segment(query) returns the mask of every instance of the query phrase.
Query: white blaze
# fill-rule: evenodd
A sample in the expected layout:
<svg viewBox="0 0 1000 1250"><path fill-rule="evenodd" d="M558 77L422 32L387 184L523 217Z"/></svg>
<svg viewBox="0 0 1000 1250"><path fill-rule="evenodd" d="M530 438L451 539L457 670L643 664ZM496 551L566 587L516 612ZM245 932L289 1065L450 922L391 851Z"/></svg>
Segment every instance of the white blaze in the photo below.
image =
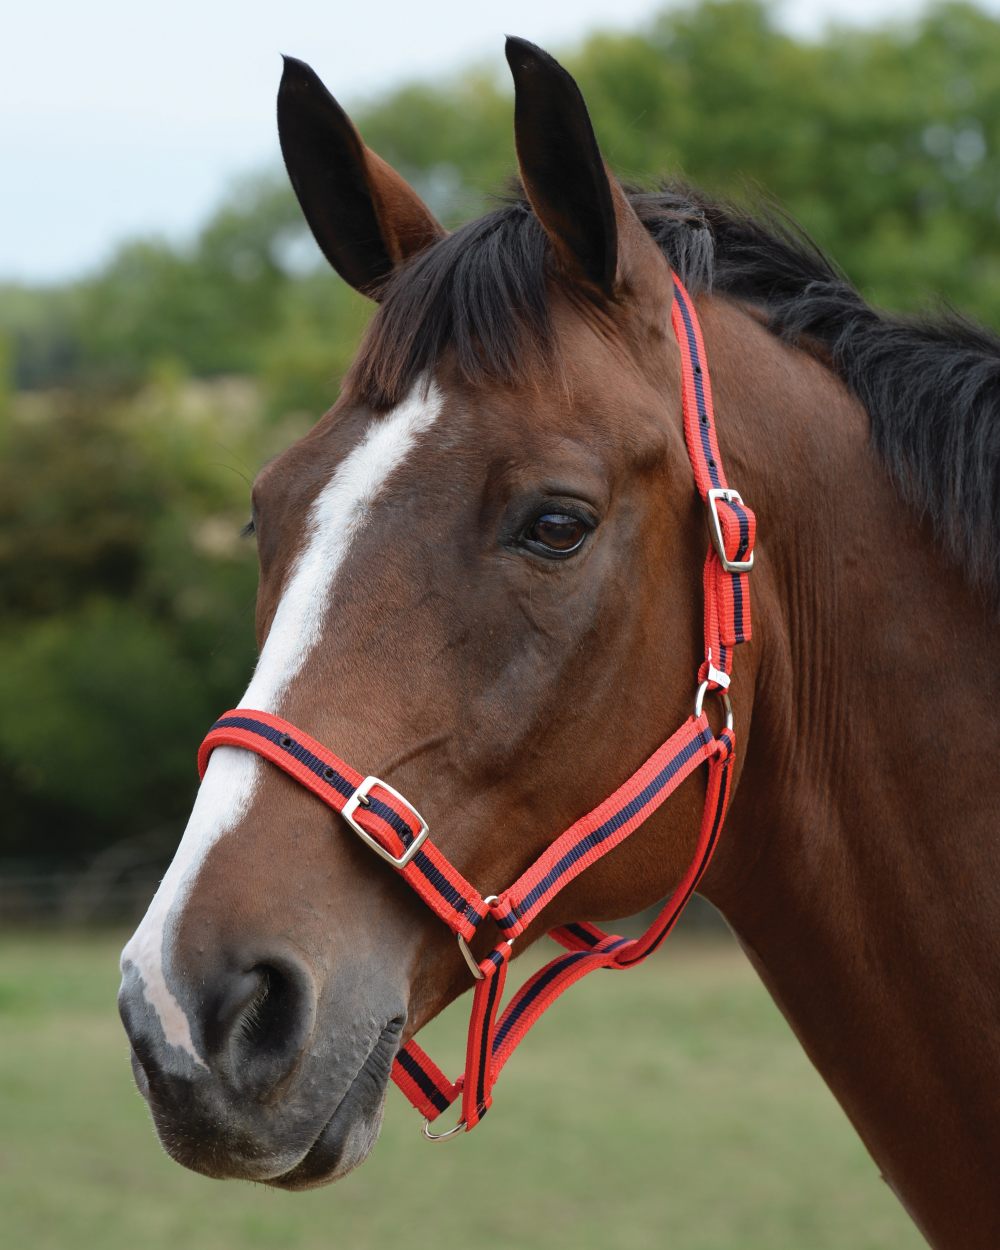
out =
<svg viewBox="0 0 1000 1250"><path fill-rule="evenodd" d="M239 705L278 714L282 697L319 640L335 579L354 538L369 520L372 505L388 477L405 459L419 434L431 426L441 410L442 396L436 385L417 383L406 400L386 416L372 424L360 444L343 460L313 504L306 523L304 545L286 585L251 682ZM167 985L164 972L164 951L209 849L246 816L264 768L258 755L241 749L222 747L213 752L190 818L174 858L136 932L123 950L121 963L134 965L142 978L144 996L160 1020L167 1042L186 1051L199 1064L205 1065L194 1044L187 1016Z"/></svg>

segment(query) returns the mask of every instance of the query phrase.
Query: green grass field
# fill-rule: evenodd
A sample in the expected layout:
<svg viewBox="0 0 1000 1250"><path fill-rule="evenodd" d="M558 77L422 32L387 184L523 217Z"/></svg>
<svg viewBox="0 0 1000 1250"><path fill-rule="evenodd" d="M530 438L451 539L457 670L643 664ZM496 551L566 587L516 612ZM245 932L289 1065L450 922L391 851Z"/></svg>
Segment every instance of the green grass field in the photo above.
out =
<svg viewBox="0 0 1000 1250"><path fill-rule="evenodd" d="M901 1250L923 1245L741 955L724 942L680 942L629 976L596 975L576 989L539 1028L502 1077L492 1113L476 1133L436 1147L422 1141L417 1115L392 1090L381 1142L364 1167L334 1187L295 1196L245 1184L212 1182L184 1171L161 1152L132 1078L116 1011L118 936L0 936L0 1244L7 1250L248 1250L256 1247L313 1250L514 1245L529 1250ZM435 1055L459 1063L464 1011L456 1008L428 1031Z"/></svg>

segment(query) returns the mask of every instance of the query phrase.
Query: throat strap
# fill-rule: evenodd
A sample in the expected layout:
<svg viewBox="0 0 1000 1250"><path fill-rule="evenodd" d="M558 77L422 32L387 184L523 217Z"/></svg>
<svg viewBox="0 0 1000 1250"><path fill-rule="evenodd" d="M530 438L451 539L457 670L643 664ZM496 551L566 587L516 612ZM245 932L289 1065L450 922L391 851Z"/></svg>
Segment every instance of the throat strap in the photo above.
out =
<svg viewBox="0 0 1000 1250"><path fill-rule="evenodd" d="M454 933L475 980L464 1073L451 1082L413 1039L399 1051L392 1070L393 1080L425 1118L424 1135L438 1141L474 1127L490 1108L495 1079L530 1029L564 991L598 967L619 970L635 966L653 952L671 931L706 869L717 844L728 803L736 741L728 695L734 647L750 638L749 573L753 566L756 517L726 481L717 441L711 390L699 322L687 292L675 276L672 322L680 349L684 432L697 488L706 506L712 542L704 565L705 645L694 712L614 793L556 837L534 863L500 895L483 897L437 846L417 808L383 780L360 773L300 728L267 712L241 708L225 713L213 726L199 748L198 767L203 776L212 751L221 745L249 750L267 759L341 816L370 849L387 861ZM707 788L697 843L686 872L650 928L637 940L610 934L588 922L572 923L549 932L565 951L530 978L500 1010L513 943L573 879L628 839L695 770L707 765ZM722 693L727 726L716 736L702 707L708 692ZM477 962L468 944L489 918L500 940ZM460 1123L443 1133L433 1133L428 1126L460 1098Z"/></svg>

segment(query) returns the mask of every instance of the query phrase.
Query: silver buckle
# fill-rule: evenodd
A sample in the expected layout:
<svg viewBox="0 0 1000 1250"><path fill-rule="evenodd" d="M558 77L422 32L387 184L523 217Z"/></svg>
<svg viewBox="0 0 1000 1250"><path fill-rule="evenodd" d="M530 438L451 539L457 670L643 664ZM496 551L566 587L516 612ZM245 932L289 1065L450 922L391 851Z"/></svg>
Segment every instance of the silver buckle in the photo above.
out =
<svg viewBox="0 0 1000 1250"><path fill-rule="evenodd" d="M344 805L341 815L366 844L379 856L398 870L405 868L412 860L428 835L428 824L411 803L395 789L376 776L370 776L364 779ZM420 827L413 840L401 856L395 857L354 820L354 814L359 806L370 807L369 792L376 785L397 799L416 817Z"/></svg>
<svg viewBox="0 0 1000 1250"><path fill-rule="evenodd" d="M707 494L707 501L712 542L724 569L730 573L742 573L751 571L754 566L754 552L752 551L747 559L740 561L730 560L726 555L720 518L718 512L718 502L720 498L730 502L743 504L742 498L738 491L728 488L711 488Z"/></svg>

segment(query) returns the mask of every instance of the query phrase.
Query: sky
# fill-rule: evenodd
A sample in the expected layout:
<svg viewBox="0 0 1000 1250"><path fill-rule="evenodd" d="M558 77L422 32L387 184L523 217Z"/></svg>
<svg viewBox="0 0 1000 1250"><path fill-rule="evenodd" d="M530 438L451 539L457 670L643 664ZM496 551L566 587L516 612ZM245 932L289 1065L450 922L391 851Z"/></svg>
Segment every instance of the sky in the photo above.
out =
<svg viewBox="0 0 1000 1250"><path fill-rule="evenodd" d="M0 35L5 52L0 89L0 280L53 283L99 267L122 239L146 234L182 239L196 230L238 176L280 166L273 107L283 51L309 61L348 108L402 81L446 75L473 61L503 67L503 34L527 37L557 52L593 30L635 28L662 6L657 0L427 0L351 0L350 4L305 0L174 0L168 5L136 4L134 0L27 0L4 6ZM801 35L817 34L829 20L864 22L916 12L918 0L784 0L777 5L785 25Z"/></svg>

